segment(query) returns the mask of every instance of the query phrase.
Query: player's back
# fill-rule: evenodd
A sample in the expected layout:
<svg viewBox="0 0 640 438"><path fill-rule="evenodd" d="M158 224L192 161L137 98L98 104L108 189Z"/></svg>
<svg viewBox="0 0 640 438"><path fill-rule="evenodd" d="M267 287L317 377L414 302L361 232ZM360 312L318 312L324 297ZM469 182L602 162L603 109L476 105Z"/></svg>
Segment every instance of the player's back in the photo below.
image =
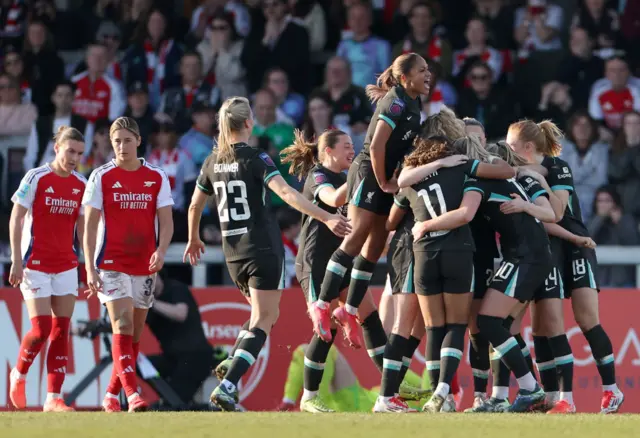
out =
<svg viewBox="0 0 640 438"><path fill-rule="evenodd" d="M409 189L402 189L394 198L394 202L398 208L405 210L405 214L397 226L390 243L390 247L399 246L407 247L411 248L413 241L412 229L415 223L415 220L413 212L410 207L410 202L406 194Z"/></svg>
<svg viewBox="0 0 640 438"><path fill-rule="evenodd" d="M236 158L230 162L218 162L216 150L205 160L198 182L198 187L207 194L215 197L223 242L223 250L227 261L234 261L248 259L260 256L267 256L271 253L280 254L284 251L279 229L271 208L267 184L272 177L280 174L273 162L266 152L243 143L233 145Z"/></svg>

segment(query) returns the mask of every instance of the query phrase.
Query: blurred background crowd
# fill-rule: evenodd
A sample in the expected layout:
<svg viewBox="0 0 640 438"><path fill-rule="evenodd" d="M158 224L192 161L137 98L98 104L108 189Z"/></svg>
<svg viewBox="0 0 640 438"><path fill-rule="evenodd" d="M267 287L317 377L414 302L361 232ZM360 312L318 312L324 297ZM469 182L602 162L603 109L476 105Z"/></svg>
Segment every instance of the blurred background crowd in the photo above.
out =
<svg viewBox="0 0 640 438"><path fill-rule="evenodd" d="M8 253L8 218L11 196L25 172L52 159L52 135L60 125L72 125L86 134L86 154L78 170L86 175L113 157L108 134L110 122L123 114L137 119L144 137L138 154L167 171L175 202L176 242L186 241L186 210L200 167L216 140L216 111L225 98L236 95L250 97L256 121L252 143L266 150L281 168L278 153L292 142L294 128L300 128L310 138L333 126L349 133L360 150L373 109L363 91L399 54L414 51L426 58L434 78L430 95L422 101L424 119L447 105L461 117L472 117L484 124L487 142L504 138L509 124L521 118L551 119L565 130L562 157L571 165L584 219L599 245L640 245L640 31L640 0L191 0L0 0L0 200L0 255ZM273 198L292 273L300 216ZM602 267L601 284L608 286L634 286L634 268ZM221 243L214 209L203 217L202 235L207 245ZM221 282L221 270L209 278L211 283ZM301 182L290 176L289 182L301 188Z"/></svg>

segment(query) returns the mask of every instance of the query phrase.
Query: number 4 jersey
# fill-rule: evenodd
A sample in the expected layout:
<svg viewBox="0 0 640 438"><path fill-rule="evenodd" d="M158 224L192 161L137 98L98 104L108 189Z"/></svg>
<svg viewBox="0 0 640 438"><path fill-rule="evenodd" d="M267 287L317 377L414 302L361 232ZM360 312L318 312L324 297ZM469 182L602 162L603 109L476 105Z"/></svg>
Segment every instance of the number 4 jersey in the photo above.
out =
<svg viewBox="0 0 640 438"><path fill-rule="evenodd" d="M271 209L267 185L271 178L280 174L272 160L266 152L243 143L234 144L235 160L227 163L218 163L216 150L205 160L197 182L197 187L206 194L215 197L223 242L223 250L227 262L253 258L271 253L281 255L284 250L278 226Z"/></svg>

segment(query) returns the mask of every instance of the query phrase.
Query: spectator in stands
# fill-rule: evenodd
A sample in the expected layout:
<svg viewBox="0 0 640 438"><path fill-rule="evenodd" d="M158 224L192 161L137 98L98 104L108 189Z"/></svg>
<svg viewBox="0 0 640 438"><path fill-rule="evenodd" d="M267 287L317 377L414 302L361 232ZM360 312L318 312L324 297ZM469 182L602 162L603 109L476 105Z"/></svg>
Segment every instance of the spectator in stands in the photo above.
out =
<svg viewBox="0 0 640 438"><path fill-rule="evenodd" d="M569 85L561 83L556 81L552 81L542 86L541 97L538 106L538 110L535 116L536 120L551 119L560 126L566 126L569 117L576 107L573 102L570 92Z"/></svg>
<svg viewBox="0 0 640 438"><path fill-rule="evenodd" d="M372 108L364 89L352 83L352 76L349 62L344 58L336 56L328 60L325 71L325 82L322 89L327 92L333 106L333 125L338 129L351 133L352 139L356 153L362 148L366 131L372 115Z"/></svg>
<svg viewBox="0 0 640 438"><path fill-rule="evenodd" d="M589 234L598 245L606 245L629 246L640 245L640 236L638 232L638 228L633 216L625 213L619 196L614 187L607 186L597 189L593 212L593 216L588 225ZM598 270L598 280L601 287L636 287L635 267L620 265L613 266L599 265Z"/></svg>
<svg viewBox="0 0 640 438"><path fill-rule="evenodd" d="M430 80L430 91L429 96L420 96L422 104L421 121L423 121L430 115L437 114L444 106L455 107L457 103L457 94L455 88L443 78L442 67L438 62L427 60L428 65L431 73Z"/></svg>
<svg viewBox="0 0 640 438"><path fill-rule="evenodd" d="M433 27L435 23L435 13L432 5L424 1L421 1L414 4L410 9L409 16L410 31L403 41L397 43L394 47L392 53L392 60L404 53L415 52L426 58L441 63L443 71L443 77L448 77L452 71L452 50L449 42L437 35L433 31Z"/></svg>
<svg viewBox="0 0 640 438"><path fill-rule="evenodd" d="M508 95L493 87L492 82L492 70L487 64L478 60L470 69L467 77L471 85L470 88L462 90L458 99L457 112L460 117L473 117L484 125L487 139L493 141L504 137L511 121L519 119L516 105L512 102Z"/></svg>
<svg viewBox="0 0 640 438"><path fill-rule="evenodd" d="M88 142L85 156L78 166L77 171L88 178L93 170L105 164L116 156L111 145L109 134L111 123L108 119L99 119L93 124L94 128L94 132L92 137L92 141Z"/></svg>
<svg viewBox="0 0 640 438"><path fill-rule="evenodd" d="M195 51L185 52L182 58L180 67L181 83L179 86L168 89L163 95L158 112L167 114L173 119L178 133L182 134L189 130L192 124L191 115L191 107L195 101L206 100L214 107L219 105L220 101L220 95L219 90L214 87L208 82L204 80L203 75L202 61L199 53Z"/></svg>
<svg viewBox="0 0 640 438"><path fill-rule="evenodd" d="M608 177L609 146L605 143L599 142L598 125L585 110L579 110L570 117L566 131L566 137L562 141L562 147L561 158L567 162L572 171L574 186L579 198L584 223L588 221L591 217L596 190L607 183Z"/></svg>
<svg viewBox="0 0 640 438"><path fill-rule="evenodd" d="M150 360L161 376L171 387L187 406L191 404L194 396L206 378L211 375L214 352L204 333L198 306L188 287L184 284L169 277L165 270L161 270L155 281L154 294L155 300L154 305L149 311L146 322L150 330L158 340L162 351L161 355L149 356Z"/></svg>
<svg viewBox="0 0 640 438"><path fill-rule="evenodd" d="M4 72L12 77L19 83L21 92L21 98L22 102L27 103L32 102L32 91L31 86L26 74L23 59L21 54L13 48L8 48L3 59L3 66Z"/></svg>
<svg viewBox="0 0 640 438"><path fill-rule="evenodd" d="M278 67L270 68L266 73L262 87L271 90L276 98L277 106L276 115L278 122L288 123L294 126L299 126L302 122L305 111L305 98L300 94L290 91L289 86L289 80L284 70Z"/></svg>
<svg viewBox="0 0 640 438"><path fill-rule="evenodd" d="M214 138L216 122L216 109L206 100L194 102L191 115L193 123L192 127L180 138L179 143L180 148L189 154L197 169L200 169L206 158L211 152L214 144L216 144Z"/></svg>
<svg viewBox="0 0 640 438"><path fill-rule="evenodd" d="M197 51L201 54L205 76L212 76L215 80L215 86L219 89L221 102L232 96L244 96L248 95L246 80L246 71L241 61L242 54L244 47L244 42L235 31L233 14L226 12L216 12L211 18L209 35L198 44Z"/></svg>
<svg viewBox="0 0 640 438"><path fill-rule="evenodd" d="M484 21L480 18L472 18L467 24L465 35L467 46L461 50L455 51L453 55L453 69L452 73L454 77L459 77L463 79L466 77L467 69L478 59L486 62L493 72L493 81L497 82L502 75L503 69L503 55L496 49L487 45L487 30ZM465 87L471 84L465 83Z"/></svg>
<svg viewBox="0 0 640 438"><path fill-rule="evenodd" d="M23 42L23 37L26 25L27 11L27 3L20 0L0 0L0 49L4 49L8 47L21 47Z"/></svg>
<svg viewBox="0 0 640 438"><path fill-rule="evenodd" d="M151 149L147 159L150 164L157 166L163 169L167 176L171 187L174 204L173 209L184 212L187 206L185 202L186 197L191 195L195 186L195 181L197 177L197 173L193 162L187 153L178 147L177 139L178 140L176 128L173 122L168 119L162 119L155 121L150 141Z"/></svg>
<svg viewBox="0 0 640 438"><path fill-rule="evenodd" d="M138 149L138 156L146 156L149 151L148 145L153 125L153 112L150 106L147 84L141 80L130 85L127 90L128 94L127 100L128 105L123 116L132 117L137 123L140 131L141 139L141 143Z"/></svg>
<svg viewBox="0 0 640 438"><path fill-rule="evenodd" d="M620 43L620 25L617 12L613 9L607 8L605 0L583 0L583 5L574 16L572 25L583 28L588 32L590 38L594 40L596 49L609 49L613 48Z"/></svg>
<svg viewBox="0 0 640 438"><path fill-rule="evenodd" d="M640 113L636 111L632 111L623 115L622 127L613 144L612 151L609 163L609 181L615 185L621 197L623 206L625 211L634 216L636 220L640 220L640 198L637 193L640 193Z"/></svg>
<svg viewBox="0 0 640 438"><path fill-rule="evenodd" d="M152 8L145 22L140 22L133 38L133 43L127 50L121 63L125 73L125 82L127 86L138 81L147 82L152 108L157 108L161 97L165 90L180 85L180 63L184 50L172 37L167 14L161 8Z"/></svg>
<svg viewBox="0 0 640 438"><path fill-rule="evenodd" d="M326 130L334 128L333 124L332 103L324 91L316 91L310 95L305 114L302 129L305 139L309 140L316 139Z"/></svg>
<svg viewBox="0 0 640 438"><path fill-rule="evenodd" d="M122 37L122 41L127 47L131 42L132 38L136 29L149 13L152 6L152 0L133 0L128 4L124 4L123 16L121 21Z"/></svg>
<svg viewBox="0 0 640 438"><path fill-rule="evenodd" d="M626 60L620 57L614 57L606 61L605 68L605 78L597 81L593 86L589 100L589 113L596 120L603 123L603 127L612 131L617 132L621 128L623 115L627 112L632 111L640 111L640 86L634 81L630 81L630 72Z"/></svg>
<svg viewBox="0 0 640 438"><path fill-rule="evenodd" d="M5 73L0 75L0 136L17 135L28 135L32 125L35 121L37 117L37 109L32 103L23 103L21 99L21 92L19 82L15 79Z"/></svg>
<svg viewBox="0 0 640 438"><path fill-rule="evenodd" d="M96 40L104 44L107 50L107 63L106 74L122 83L123 80L123 72L118 57L118 50L120 46L122 38L122 34L120 29L114 22L108 21L104 21L100 25L96 33Z"/></svg>
<svg viewBox="0 0 640 438"><path fill-rule="evenodd" d="M475 15L483 19L487 27L488 33L488 41L489 45L498 49L512 49L516 48L516 43L513 36L513 26L515 22L514 10L510 7L502 0L477 0L474 2L476 8Z"/></svg>
<svg viewBox="0 0 640 438"><path fill-rule="evenodd" d="M342 40L338 46L336 54L348 60L351 66L353 84L357 85L363 88L370 84L375 84L377 76L391 64L391 52L389 42L371 34L372 17L371 7L368 3L358 2L351 5L348 10L348 24L352 34L350 38Z"/></svg>
<svg viewBox="0 0 640 438"><path fill-rule="evenodd" d="M31 100L36 105L40 116L47 116L52 114L54 110L51 98L57 83L64 79L64 65L62 60L57 54L52 40L48 30L42 21L31 21L28 26L23 55L24 68L28 75L28 79L32 92Z"/></svg>
<svg viewBox="0 0 640 438"><path fill-rule="evenodd" d="M324 49L327 41L327 25L324 11L318 0L288 0L288 2L292 17L297 18L305 28L309 36L309 46L312 60L318 57Z"/></svg>
<svg viewBox="0 0 640 438"><path fill-rule="evenodd" d="M256 30L250 34L245 43L245 49L242 56L242 61L247 70L250 92L257 90L263 81L265 72L270 68L276 66L282 68L287 74L293 91L303 94L307 94L310 88L309 73L310 58L309 45L309 37L305 28L287 17L288 8L286 0L265 0L261 3L266 22L263 30Z"/></svg>
<svg viewBox="0 0 640 438"><path fill-rule="evenodd" d="M543 51L558 50L562 48L560 36L560 32L563 22L563 11L561 7L553 4L546 0L528 0L527 5L516 10L515 15L515 25L514 38L518 45L518 58L521 60L527 59L532 51Z"/></svg>
<svg viewBox="0 0 640 438"><path fill-rule="evenodd" d="M126 107L125 93L120 83L105 73L107 65L107 50L105 46L98 43L93 43L87 48L86 57L87 70L71 78L76 87L73 104L73 113L82 117L90 122L94 122L101 118L106 118L112 121L123 114Z"/></svg>
<svg viewBox="0 0 640 438"><path fill-rule="evenodd" d="M486 137L484 127L478 120L468 117L464 117L463 121L465 125L465 131L468 136L474 135L479 138L483 147L486 147Z"/></svg>
<svg viewBox="0 0 640 438"><path fill-rule="evenodd" d="M569 86L571 99L577 108L587 108L588 104L588 97L594 82L603 76L604 70L604 65L603 60L593 54L593 42L589 37L588 33L582 28L578 27L574 27L571 31L569 46L570 51L561 62L558 69L558 81Z"/></svg>
<svg viewBox="0 0 640 438"><path fill-rule="evenodd" d="M53 115L40 115L32 126L23 163L25 172L31 169L52 161L55 156L53 137L61 126L69 126L74 128L84 134L87 146L91 144L94 130L92 125L88 123L86 119L72 113L72 106L75 86L70 82L66 81L62 81L56 85L53 93L50 97L55 109Z"/></svg>
<svg viewBox="0 0 640 438"><path fill-rule="evenodd" d="M244 37L248 36L251 29L251 22L249 13L242 1L230 0L203 0L201 5L192 12L190 31L198 41L208 37L207 33L211 31L210 27L215 17L222 10L229 14L233 19L233 26L235 30L240 36Z"/></svg>

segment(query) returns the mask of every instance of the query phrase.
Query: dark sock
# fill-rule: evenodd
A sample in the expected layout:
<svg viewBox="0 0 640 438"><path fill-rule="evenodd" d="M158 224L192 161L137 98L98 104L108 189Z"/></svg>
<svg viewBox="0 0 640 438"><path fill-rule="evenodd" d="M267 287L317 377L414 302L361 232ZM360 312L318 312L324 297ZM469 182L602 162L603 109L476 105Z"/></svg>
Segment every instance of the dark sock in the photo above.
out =
<svg viewBox="0 0 640 438"><path fill-rule="evenodd" d="M254 363L258 356L266 340L267 336L265 332L258 328L254 327L244 336L235 353L233 361L224 379L236 385L237 385L240 379Z"/></svg>
<svg viewBox="0 0 640 438"><path fill-rule="evenodd" d="M414 354L420 344L421 340L411 335L409 339L408 338L406 349L403 356L403 364L399 379L400 383L402 383L407 372L409 368Z"/></svg>
<svg viewBox="0 0 640 438"><path fill-rule="evenodd" d="M304 361L304 389L311 391L318 391L322 378L327 357L336 334L338 332L335 330L331 330L332 338L331 342L324 342L321 338L314 334L306 350Z"/></svg>
<svg viewBox="0 0 640 438"><path fill-rule="evenodd" d="M233 347L230 353L229 357L231 357L232 358L238 348L239 345L243 338L248 332L250 324L250 320L247 320L242 326L242 330L240 331Z"/></svg>
<svg viewBox="0 0 640 438"><path fill-rule="evenodd" d="M364 320L362 324L364 340L367 351L372 360L380 371L383 372L383 358L387 341L387 337L381 322L378 311L374 311Z"/></svg>
<svg viewBox="0 0 640 438"><path fill-rule="evenodd" d="M603 385L612 385L616 383L615 376L615 367L613 351L611 341L601 325L597 325L583 334L584 335L590 346L594 358L596 362L598 371L601 377Z"/></svg>
<svg viewBox="0 0 640 438"><path fill-rule="evenodd" d="M375 262L371 262L360 255L355 259L351 273L351 277L345 309L350 313L354 314L356 309L359 307L367 292L376 264Z"/></svg>
<svg viewBox="0 0 640 438"><path fill-rule="evenodd" d="M382 382L381 381L380 395L384 397L393 397L398 391L400 383L399 377L402 369L402 358L408 342L406 338L392 333L390 336L385 348L383 361Z"/></svg>
<svg viewBox="0 0 640 438"><path fill-rule="evenodd" d="M330 302L339 297L341 287L343 283L344 276L353 264L354 257L347 254L339 248L332 255L326 269L324 278L321 285L321 291L318 299L326 302Z"/></svg>
<svg viewBox="0 0 640 438"><path fill-rule="evenodd" d="M554 357L547 337L539 336L534 336L534 350L536 358L536 362L541 382L545 392L555 392L559 391L558 376L554 360Z"/></svg>
<svg viewBox="0 0 640 438"><path fill-rule="evenodd" d="M464 347L464 338L467 327L467 324L446 324L446 333L442 343L440 354L440 361L441 365L440 370L439 383L445 383L449 386L456 372L462 358Z"/></svg>
<svg viewBox="0 0 640 438"><path fill-rule="evenodd" d="M469 335L471 347L469 354L470 365L472 369L474 385L474 392L483 393L487 393L487 388L490 365L489 354L489 343L484 336L479 333Z"/></svg>
<svg viewBox="0 0 640 438"><path fill-rule="evenodd" d="M548 338L549 345L553 354L555 367L556 367L560 390L563 392L572 392L573 373L574 361L571 348L566 334Z"/></svg>
<svg viewBox="0 0 640 438"><path fill-rule="evenodd" d="M505 363L511 371L515 374L516 378L521 378L529 373L528 367L517 342L505 328L503 324L504 319L502 318L483 315L479 315L477 319L477 323L481 333L487 338L492 345L495 351Z"/></svg>
<svg viewBox="0 0 640 438"><path fill-rule="evenodd" d="M430 378L431 389L435 391L438 382L440 377L440 365L441 367L440 355L443 341L446 334L446 328L443 326L438 326L436 327L426 327L427 342L425 356L425 365Z"/></svg>
<svg viewBox="0 0 640 438"><path fill-rule="evenodd" d="M500 387L509 388L510 382L511 371L501 359L501 355L492 348L490 356L491 369L493 377L493 387ZM503 319L502 324L505 330L509 331L514 320L513 316L509 316Z"/></svg>
<svg viewBox="0 0 640 438"><path fill-rule="evenodd" d="M526 361L530 371L535 378L536 375L532 358L530 352L530 350L520 333L514 335L514 337L518 343L519 346Z"/></svg>

